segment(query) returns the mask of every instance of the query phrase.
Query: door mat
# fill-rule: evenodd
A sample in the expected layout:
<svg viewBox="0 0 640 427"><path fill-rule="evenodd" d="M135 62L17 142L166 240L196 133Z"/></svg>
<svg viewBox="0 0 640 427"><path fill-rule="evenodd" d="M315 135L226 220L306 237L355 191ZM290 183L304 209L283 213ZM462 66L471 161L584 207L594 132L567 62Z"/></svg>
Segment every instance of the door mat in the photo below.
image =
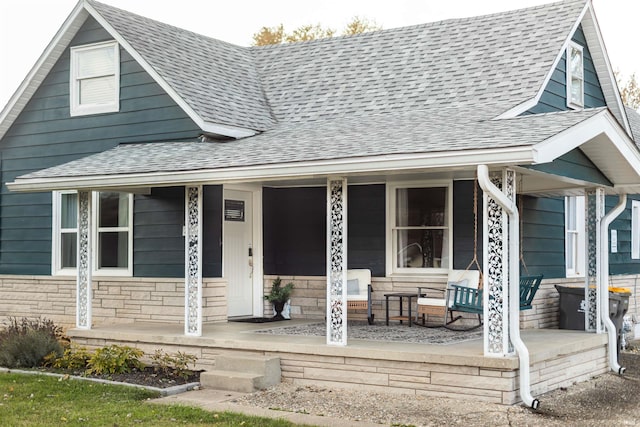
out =
<svg viewBox="0 0 640 427"><path fill-rule="evenodd" d="M442 327L438 328L426 328L415 325L410 328L406 325L390 325L378 324L370 325L366 322L349 321L347 325L347 336L351 339L360 339L376 341L387 341L413 343L447 345L473 340L482 339L483 333L482 328L470 331L453 331ZM308 324L285 326L259 330L252 332L262 334L316 336L326 336L326 323L311 323Z"/></svg>
<svg viewBox="0 0 640 427"><path fill-rule="evenodd" d="M234 322L255 323L264 323L277 322L285 320L290 320L288 319L276 319L272 317L252 317L250 318L244 318L230 319L228 320Z"/></svg>

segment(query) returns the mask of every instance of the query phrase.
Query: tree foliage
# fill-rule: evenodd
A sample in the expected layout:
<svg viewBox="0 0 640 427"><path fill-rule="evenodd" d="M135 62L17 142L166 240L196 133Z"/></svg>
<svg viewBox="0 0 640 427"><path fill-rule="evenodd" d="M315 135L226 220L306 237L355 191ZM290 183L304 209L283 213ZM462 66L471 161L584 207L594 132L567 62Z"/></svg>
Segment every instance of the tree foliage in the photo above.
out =
<svg viewBox="0 0 640 427"><path fill-rule="evenodd" d="M620 93L622 100L623 104L637 110L640 108L640 86L635 77L635 73L630 76L625 82L622 82L620 75L617 71L615 74L618 81L618 85L620 89Z"/></svg>
<svg viewBox="0 0 640 427"><path fill-rule="evenodd" d="M289 33L285 32L283 24L273 27L262 27L258 32L253 35L253 46L261 46L314 40L324 38L330 38L337 34L337 30L327 27L323 27L319 24L313 25L305 25L301 26ZM365 32L383 29L375 21L371 21L366 18L355 16L347 25L340 34L346 36L360 34Z"/></svg>

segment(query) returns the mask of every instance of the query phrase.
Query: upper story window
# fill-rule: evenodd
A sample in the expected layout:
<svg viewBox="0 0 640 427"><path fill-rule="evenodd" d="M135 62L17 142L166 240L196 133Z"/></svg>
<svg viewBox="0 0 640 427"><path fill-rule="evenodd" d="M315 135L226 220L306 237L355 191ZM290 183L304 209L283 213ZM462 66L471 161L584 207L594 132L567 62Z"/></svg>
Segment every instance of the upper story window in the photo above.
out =
<svg viewBox="0 0 640 427"><path fill-rule="evenodd" d="M133 244L132 222L133 218L133 198L132 194L109 192L93 192L91 206L92 214L92 222L93 273L97 274L125 276L132 276ZM78 198L76 191L53 192L53 239L52 256L53 274L64 274L75 275L77 264L78 208Z"/></svg>
<svg viewBox="0 0 640 427"><path fill-rule="evenodd" d="M567 82L567 105L572 108L584 108L584 70L583 47L574 43L570 43L567 49L567 62L566 66Z"/></svg>
<svg viewBox="0 0 640 427"><path fill-rule="evenodd" d="M120 74L119 47L116 41L75 47L71 47L70 82L70 116L86 115L119 111L119 80Z"/></svg>
<svg viewBox="0 0 640 427"><path fill-rule="evenodd" d="M631 259L640 259L640 201L636 200L632 200L631 222Z"/></svg>
<svg viewBox="0 0 640 427"><path fill-rule="evenodd" d="M389 240L391 244L389 264L393 273L420 273L435 272L439 270L446 270L450 268L451 250L451 186L449 182L445 184L417 185L397 185L389 186Z"/></svg>
<svg viewBox="0 0 640 427"><path fill-rule="evenodd" d="M565 237L566 277L585 276L585 237L586 233L585 222L585 196L569 196L565 198Z"/></svg>

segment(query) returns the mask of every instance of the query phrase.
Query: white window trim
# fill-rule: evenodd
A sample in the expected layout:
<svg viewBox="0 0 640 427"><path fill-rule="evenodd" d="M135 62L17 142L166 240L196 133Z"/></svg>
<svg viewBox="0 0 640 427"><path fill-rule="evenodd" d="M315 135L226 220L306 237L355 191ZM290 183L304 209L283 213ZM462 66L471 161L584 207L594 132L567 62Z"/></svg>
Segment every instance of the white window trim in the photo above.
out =
<svg viewBox="0 0 640 427"><path fill-rule="evenodd" d="M577 236L575 251L576 258L574 268L570 268L567 262L565 262L566 270L566 277L584 277L586 268L586 225L585 196L569 196L565 198L565 261L567 261L567 257L570 252L568 234L571 233ZM569 230L568 225L569 224L568 215L569 210L568 207L570 197L575 197L576 201L576 230Z"/></svg>
<svg viewBox="0 0 640 427"><path fill-rule="evenodd" d="M120 231L128 231L128 268L124 269L120 268L109 268L97 269L98 249L96 245L98 241L98 229L97 225L98 213L98 192L92 192L92 210L91 214L92 222L91 239L92 237L92 251L91 255L93 270L91 275L105 277L109 276L128 277L133 277L133 200L134 202L133 194L129 194L129 206L128 219L129 227L109 228L109 230ZM52 275L67 276L73 276L77 275L77 268L60 268L61 263L60 244L60 228L59 224L60 216L60 200L62 194L67 194L76 193L76 191L67 190L69 191L53 191L52 196Z"/></svg>
<svg viewBox="0 0 640 427"><path fill-rule="evenodd" d="M120 67L119 46L116 41L103 42L74 47L70 47L70 116L78 116L114 112L119 111L120 79ZM113 102L109 103L99 104L80 105L79 100L79 85L77 59L79 53L90 50L105 47L112 47L114 51L114 62L115 60L114 75L115 81Z"/></svg>
<svg viewBox="0 0 640 427"><path fill-rule="evenodd" d="M640 201L636 200L632 200L631 219L631 259L640 259Z"/></svg>
<svg viewBox="0 0 640 427"><path fill-rule="evenodd" d="M584 100L585 96L584 87L584 55L583 46L580 45L574 42L569 42L566 52L566 101L568 107L574 109L584 109ZM573 78L572 80L573 75L571 72L571 50L573 49L580 51L582 62L582 75L580 76L581 86L580 91L582 94L582 104L577 103L573 101L571 96L572 90Z"/></svg>
<svg viewBox="0 0 640 427"><path fill-rule="evenodd" d="M128 227L108 227L103 229L98 227L99 193L94 191L92 194L92 239L92 252L93 276L118 276L131 277L133 274L133 209L133 194L128 194L129 201L128 218ZM112 267L106 268L98 268L98 233L105 230L114 231L128 231L128 241L127 268L116 268Z"/></svg>
<svg viewBox="0 0 640 427"><path fill-rule="evenodd" d="M453 262L453 180L432 180L430 181L417 181L395 182L386 186L386 264L387 276L415 276L436 275L440 276L447 273L452 268ZM448 250L449 267L445 268L396 268L396 262L393 232L395 223L396 191L399 188L424 188L427 187L447 187L447 203L448 215L447 219L448 239L449 243Z"/></svg>
<svg viewBox="0 0 640 427"><path fill-rule="evenodd" d="M77 191L67 191L56 191L52 192L52 250L51 252L52 256L51 265L52 275L77 275L77 268L62 268L61 265L62 262L60 250L62 229L60 226L60 220L61 198L62 194L75 194ZM77 232L77 226L76 228L76 234Z"/></svg>

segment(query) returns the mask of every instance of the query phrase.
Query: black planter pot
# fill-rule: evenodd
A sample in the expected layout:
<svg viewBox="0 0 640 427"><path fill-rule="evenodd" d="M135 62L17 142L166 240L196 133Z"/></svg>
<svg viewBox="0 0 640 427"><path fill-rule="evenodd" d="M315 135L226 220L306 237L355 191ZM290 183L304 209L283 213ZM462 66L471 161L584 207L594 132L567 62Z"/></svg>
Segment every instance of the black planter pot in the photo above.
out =
<svg viewBox="0 0 640 427"><path fill-rule="evenodd" d="M275 312L276 312L275 316L272 318L275 320L284 320L284 317L282 316L282 312L286 303L287 302L273 302Z"/></svg>

